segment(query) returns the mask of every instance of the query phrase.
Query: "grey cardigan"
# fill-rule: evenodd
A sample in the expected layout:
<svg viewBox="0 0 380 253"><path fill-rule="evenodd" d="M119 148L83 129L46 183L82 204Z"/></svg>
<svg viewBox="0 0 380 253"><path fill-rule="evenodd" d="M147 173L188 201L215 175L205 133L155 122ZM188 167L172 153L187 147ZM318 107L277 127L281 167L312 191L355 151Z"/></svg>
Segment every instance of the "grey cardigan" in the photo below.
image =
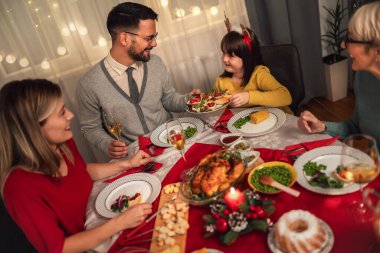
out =
<svg viewBox="0 0 380 253"><path fill-rule="evenodd" d="M143 135L148 133L172 117L171 112L183 112L185 109L185 95L181 95L176 92L173 86L171 77L161 59L155 55L151 55L150 61L144 63L144 75L138 103L134 104L130 98L115 82L109 74L104 65L104 59L93 67L79 82L76 93L79 118L82 133L88 142L108 154L108 145L113 139L106 131L102 115L111 113L119 120L122 126L122 140L128 144L137 139L138 135Z"/></svg>

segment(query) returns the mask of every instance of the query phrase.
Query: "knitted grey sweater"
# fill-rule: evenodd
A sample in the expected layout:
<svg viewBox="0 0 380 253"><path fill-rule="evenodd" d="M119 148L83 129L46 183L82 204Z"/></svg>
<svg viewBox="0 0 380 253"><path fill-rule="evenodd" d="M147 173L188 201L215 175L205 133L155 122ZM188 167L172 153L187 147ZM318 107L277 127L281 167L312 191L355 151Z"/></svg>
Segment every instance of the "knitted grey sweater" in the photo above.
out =
<svg viewBox="0 0 380 253"><path fill-rule="evenodd" d="M122 138L127 144L137 139L139 135L147 134L172 117L171 112L183 112L185 109L185 96L177 93L173 87L170 75L162 61L158 56L152 55L150 61L144 63L144 76L138 104L134 104L130 98L115 82L109 74L104 65L104 60L95 65L79 82L76 93L79 118L82 133L87 141L107 154L108 154L108 145L113 139L106 131L103 116L112 113L114 117L120 121L122 128Z"/></svg>

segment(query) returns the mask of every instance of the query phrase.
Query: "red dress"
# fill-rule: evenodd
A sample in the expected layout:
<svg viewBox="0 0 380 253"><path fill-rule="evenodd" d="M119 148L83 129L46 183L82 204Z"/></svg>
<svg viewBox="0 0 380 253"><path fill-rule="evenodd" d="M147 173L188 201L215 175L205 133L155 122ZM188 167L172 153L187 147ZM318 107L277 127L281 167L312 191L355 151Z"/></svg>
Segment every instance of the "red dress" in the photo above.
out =
<svg viewBox="0 0 380 253"><path fill-rule="evenodd" d="M65 158L68 169L67 175L58 179L54 179L49 176L28 172L22 169L16 169L10 174L5 183L4 188L4 197L6 208L13 219L23 231L35 248L40 252L62 252L65 237L75 234L84 230L85 219L87 202L92 188L92 181L86 169L86 165L78 151L72 138L67 143L72 152L74 160L74 165Z"/></svg>

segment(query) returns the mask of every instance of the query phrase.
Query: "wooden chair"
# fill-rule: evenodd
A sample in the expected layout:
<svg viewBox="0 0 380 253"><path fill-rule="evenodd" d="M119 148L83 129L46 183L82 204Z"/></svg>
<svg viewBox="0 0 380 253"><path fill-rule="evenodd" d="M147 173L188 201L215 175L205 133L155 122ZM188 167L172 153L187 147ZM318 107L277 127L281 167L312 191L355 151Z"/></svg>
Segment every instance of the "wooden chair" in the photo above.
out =
<svg viewBox="0 0 380 253"><path fill-rule="evenodd" d="M287 87L292 96L292 102L290 106L291 110L297 115L299 114L299 107L305 96L305 90L302 72L299 55L297 48L293 45L289 44L285 44L281 45L261 46L261 51L264 63L270 70L271 74L283 85Z"/></svg>

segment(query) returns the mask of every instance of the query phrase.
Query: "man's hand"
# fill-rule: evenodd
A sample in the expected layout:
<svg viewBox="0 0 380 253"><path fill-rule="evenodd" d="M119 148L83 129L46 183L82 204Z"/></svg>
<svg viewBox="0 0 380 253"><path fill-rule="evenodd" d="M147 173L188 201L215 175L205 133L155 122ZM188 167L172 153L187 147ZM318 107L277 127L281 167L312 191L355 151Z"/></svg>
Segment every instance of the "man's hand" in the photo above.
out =
<svg viewBox="0 0 380 253"><path fill-rule="evenodd" d="M127 147L125 143L119 140L114 140L108 144L108 152L109 158L114 159L125 158L128 151L127 152Z"/></svg>
<svg viewBox="0 0 380 253"><path fill-rule="evenodd" d="M201 94L202 93L200 89L193 89L189 94L189 96L191 96L195 94Z"/></svg>

